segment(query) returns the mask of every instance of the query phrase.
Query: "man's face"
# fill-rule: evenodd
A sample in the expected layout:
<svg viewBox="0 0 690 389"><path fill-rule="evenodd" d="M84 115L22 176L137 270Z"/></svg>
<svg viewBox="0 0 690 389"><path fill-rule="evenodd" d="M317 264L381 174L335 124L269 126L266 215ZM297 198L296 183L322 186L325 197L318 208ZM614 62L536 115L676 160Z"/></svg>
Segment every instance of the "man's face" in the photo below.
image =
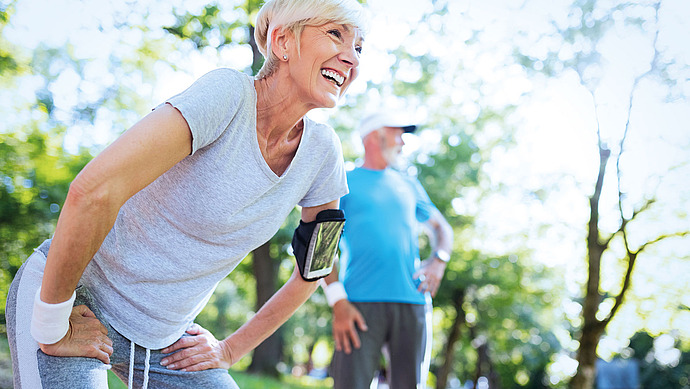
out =
<svg viewBox="0 0 690 389"><path fill-rule="evenodd" d="M399 127L385 127L379 131L380 137L381 151L384 159L385 159L389 166L396 166L399 162L399 156L405 143L402 137L404 130Z"/></svg>

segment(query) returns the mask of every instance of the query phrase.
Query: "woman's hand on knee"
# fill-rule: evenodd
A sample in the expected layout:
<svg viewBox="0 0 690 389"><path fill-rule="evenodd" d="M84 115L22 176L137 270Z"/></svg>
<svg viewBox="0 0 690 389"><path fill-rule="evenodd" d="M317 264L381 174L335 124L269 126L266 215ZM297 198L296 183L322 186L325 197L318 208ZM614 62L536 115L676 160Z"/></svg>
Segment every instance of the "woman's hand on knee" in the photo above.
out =
<svg viewBox="0 0 690 389"><path fill-rule="evenodd" d="M161 365L166 366L168 369L186 371L200 371L214 368L229 369L233 362L229 351L224 343L219 341L207 330L197 324L193 324L186 332L194 336L180 338L177 342L166 348L160 351L163 353L174 353L161 360Z"/></svg>
<svg viewBox="0 0 690 389"><path fill-rule="evenodd" d="M111 340L107 335L108 332L105 326L98 320L93 312L86 305L80 305L73 307L69 320L69 328L67 334L59 341L53 344L44 344L38 343L41 349L46 355L69 357L84 357L95 358L106 364L110 364L110 357L113 352L113 344Z"/></svg>

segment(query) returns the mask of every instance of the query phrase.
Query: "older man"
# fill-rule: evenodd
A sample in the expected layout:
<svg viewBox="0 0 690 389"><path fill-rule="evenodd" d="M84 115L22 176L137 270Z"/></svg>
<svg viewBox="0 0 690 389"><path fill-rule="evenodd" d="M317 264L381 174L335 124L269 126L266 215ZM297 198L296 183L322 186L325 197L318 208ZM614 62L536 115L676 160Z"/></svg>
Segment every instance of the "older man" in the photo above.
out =
<svg viewBox="0 0 690 389"><path fill-rule="evenodd" d="M379 112L364 118L359 128L365 152L363 165L348 173L347 178L350 193L342 198L340 206L347 218L341 246L343 257L340 264L342 284L336 271L326 278L324 288L329 303L333 308L333 333L336 351L333 359L332 370L336 389L368 389L380 361L382 346L388 350L390 361L390 384L392 388L424 388L428 371L432 329L430 320L431 296L435 295L443 276L452 248L452 229L434 205L417 179L393 168L404 144L402 134L416 130L416 126L392 113ZM418 240L421 222L428 226L432 251L430 258L420 262Z"/></svg>

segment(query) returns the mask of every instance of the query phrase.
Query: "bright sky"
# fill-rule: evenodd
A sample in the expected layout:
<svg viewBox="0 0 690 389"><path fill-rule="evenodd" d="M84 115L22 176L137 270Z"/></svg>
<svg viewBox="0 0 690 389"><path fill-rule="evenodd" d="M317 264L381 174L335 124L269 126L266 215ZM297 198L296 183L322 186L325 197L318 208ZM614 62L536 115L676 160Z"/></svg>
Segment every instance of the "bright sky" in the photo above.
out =
<svg viewBox="0 0 690 389"><path fill-rule="evenodd" d="M530 240L537 261L563 270L568 295L579 295L584 281L584 227L588 218L587 196L591 193L598 163L592 100L571 73L555 79L530 78L517 66L505 66L503 59L521 38L514 36L517 28L529 28L535 35L551 28L550 18L563 27L575 20L564 11L568 1L476 0L449 1L449 13L456 22L443 25L451 41L435 40L436 18L428 24L419 24L419 15L431 10L428 0L369 0L369 5L374 16L361 64L360 77L350 90L351 94L365 93L366 80L378 82L390 79L391 58L387 52L403 45L411 53L444 56L449 68L462 61L470 66L467 79L450 73L447 77L453 82L448 93L470 121L478 115L477 94L469 88L469 77L479 77L485 81L495 104L519 103L517 145L511 150L496 150L487 171L492 182L539 191L559 177L566 176L542 204L515 192L497 195L477 207L470 195L456 199L457 211L477 214L479 226L495 237L514 237L474 242L482 250L500 252L525 242L520 238L530 224L549 223L553 226L547 232L527 231L542 238ZM656 191L660 203L676 204L674 209L661 208L645 221L644 228L630 229L633 245L660 231L690 230L687 211L690 207L690 130L690 103L686 100L665 101L664 91L651 82L644 81L635 96L629 145L622 163L628 173L623 180L624 190L635 204ZM3 32L10 41L28 48L41 43L58 46L69 40L74 44L77 56L90 59L94 82L117 82L103 73L101 61L113 51L120 36L97 30L99 22L111 27L113 18L124 18L129 2L61 0L20 0L11 25ZM665 304L690 306L689 287L690 264L687 240L676 240L654 248L638 262L633 290L641 306L627 305L599 349L603 356L619 349L635 329L628 325L631 320L659 332L673 328L690 338L690 315L686 312L664 310ZM628 93L633 78L647 69L652 54L647 37L620 26L600 45L604 65L600 70L604 77L597 94L602 132L615 154L625 119ZM246 67L250 56L244 49L223 51L218 59L216 52L192 53L181 65L183 71L177 72L162 66L156 69L162 82L145 90L154 104L182 89L200 75L217 66ZM690 3L685 0L663 0L659 46L679 63L690 64L689 26ZM77 79L74 74L62 74L56 84L56 104L67 109L75 103ZM65 146L74 148L89 132L95 143L107 143L112 137L105 117L95 128L75 131ZM615 188L608 187L604 198L602 228L614 228L617 222ZM146 19L153 25L171 24L170 9L184 0L167 1ZM433 148L439 134L429 130L409 139L408 153L421 148ZM616 291L620 269L610 262L604 266L604 287ZM395 76L411 80L419 79L424 69L412 62ZM482 47L467 46L462 43L475 29L483 30ZM540 58L556 42L543 41L530 47L530 54ZM563 307L564 315L574 317L580 312L567 302ZM563 46L559 55L565 60L579 48ZM200 8L206 1L185 0L185 7ZM690 89L688 81L676 89L688 96ZM379 95L371 95L372 105L383 104ZM670 171L669 167L685 162L686 167ZM522 98L523 93L531 93L531 99ZM126 38L136 43L136 34ZM424 106L416 113L424 115Z"/></svg>

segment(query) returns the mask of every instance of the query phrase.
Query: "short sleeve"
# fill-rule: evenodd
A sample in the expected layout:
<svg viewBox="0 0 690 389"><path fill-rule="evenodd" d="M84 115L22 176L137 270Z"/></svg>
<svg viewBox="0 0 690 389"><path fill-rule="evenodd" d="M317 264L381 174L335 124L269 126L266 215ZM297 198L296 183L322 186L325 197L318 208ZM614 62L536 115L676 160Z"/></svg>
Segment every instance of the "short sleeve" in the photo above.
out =
<svg viewBox="0 0 690 389"><path fill-rule="evenodd" d="M412 187L415 194L416 204L416 208L415 213L416 217L419 222L426 222L437 209L430 199L427 193L420 183L417 179L413 177L409 177L408 179Z"/></svg>
<svg viewBox="0 0 690 389"><path fill-rule="evenodd" d="M233 69L221 68L212 71L202 76L183 92L170 98L165 102L176 108L182 115L189 125L193 137L192 148L192 154L216 140L225 131L247 96L250 85L248 76Z"/></svg>
<svg viewBox="0 0 690 389"><path fill-rule="evenodd" d="M329 148L323 159L320 167L310 188L304 197L298 204L303 207L309 207L322 205L345 196L348 192L347 180L342 152L342 146L339 139L332 128L324 125L319 131L326 131L331 141L326 143Z"/></svg>

